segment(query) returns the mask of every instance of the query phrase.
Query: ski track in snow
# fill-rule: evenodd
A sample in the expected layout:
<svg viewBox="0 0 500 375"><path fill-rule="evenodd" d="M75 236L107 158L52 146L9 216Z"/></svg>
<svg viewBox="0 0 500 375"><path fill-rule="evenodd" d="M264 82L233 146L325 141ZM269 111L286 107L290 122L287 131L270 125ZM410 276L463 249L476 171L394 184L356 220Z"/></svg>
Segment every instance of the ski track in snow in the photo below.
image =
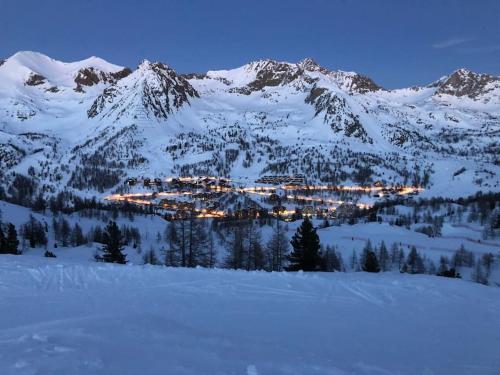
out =
<svg viewBox="0 0 500 375"><path fill-rule="evenodd" d="M348 273L323 274L254 272L194 269L178 269L150 266L118 266L24 257L2 256L0 262L0 374L62 374L240 374L244 375L291 374L498 374L500 370L498 347L500 340L500 289L462 281L419 275Z"/></svg>

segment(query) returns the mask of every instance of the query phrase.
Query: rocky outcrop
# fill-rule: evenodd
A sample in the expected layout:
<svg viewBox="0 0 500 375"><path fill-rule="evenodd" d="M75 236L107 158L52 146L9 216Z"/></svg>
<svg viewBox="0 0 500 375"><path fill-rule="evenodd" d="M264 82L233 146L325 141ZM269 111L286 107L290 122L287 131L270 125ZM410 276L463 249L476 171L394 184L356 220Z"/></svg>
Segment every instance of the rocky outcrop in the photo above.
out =
<svg viewBox="0 0 500 375"><path fill-rule="evenodd" d="M113 83L127 76L131 73L131 69L125 68L117 72L106 73L92 67L88 68L84 68L79 70L74 80L77 85L74 91L80 92L84 92L83 87L85 86L89 87L101 83Z"/></svg>
<svg viewBox="0 0 500 375"><path fill-rule="evenodd" d="M87 113L90 118L95 117L101 114L108 117L113 116L115 121L125 116L136 118L144 117L149 118L166 119L173 111L189 103L190 98L199 97L197 92L184 77L180 76L173 70L163 63L144 61L138 68L124 80L119 81L109 87L96 99Z"/></svg>
<svg viewBox="0 0 500 375"><path fill-rule="evenodd" d="M330 126L335 133L342 133L348 137L357 138L364 143L373 143L373 140L369 136L360 121L358 116L354 114L345 99L324 88L314 86L305 100L305 102L315 107L315 116L323 115L323 121Z"/></svg>
<svg viewBox="0 0 500 375"><path fill-rule="evenodd" d="M30 86L36 86L44 84L46 82L46 78L40 74L32 73L28 79L26 80L25 85Z"/></svg>
<svg viewBox="0 0 500 375"><path fill-rule="evenodd" d="M460 97L466 96L473 99L485 94L499 87L500 87L500 78L485 74L479 74L466 69L459 69L447 77L436 84L438 88L436 94L445 94Z"/></svg>

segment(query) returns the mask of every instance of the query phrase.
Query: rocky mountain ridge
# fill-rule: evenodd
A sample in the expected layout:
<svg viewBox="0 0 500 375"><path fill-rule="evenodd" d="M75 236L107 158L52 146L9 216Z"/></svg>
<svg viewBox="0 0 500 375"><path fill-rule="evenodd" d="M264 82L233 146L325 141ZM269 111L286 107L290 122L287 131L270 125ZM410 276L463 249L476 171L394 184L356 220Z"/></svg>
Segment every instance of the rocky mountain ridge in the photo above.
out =
<svg viewBox="0 0 500 375"><path fill-rule="evenodd" d="M201 174L222 175L252 181L262 174L307 174L311 182L342 183L368 183L381 180L387 183L426 184L430 194L444 194L450 181L459 182L451 192L499 189L500 78L460 69L428 86L394 90L383 89L369 78L353 72L331 71L308 59L295 63L260 60L232 70L209 71L202 74L180 74L163 63L143 61L134 71L94 57L76 63L63 63L34 52L20 52L5 60L0 68L0 162L4 191L8 192L17 175L32 176L37 189L48 195L67 188L78 194L99 194L120 189L127 176L166 176L174 174ZM464 167L467 172L453 175Z"/></svg>

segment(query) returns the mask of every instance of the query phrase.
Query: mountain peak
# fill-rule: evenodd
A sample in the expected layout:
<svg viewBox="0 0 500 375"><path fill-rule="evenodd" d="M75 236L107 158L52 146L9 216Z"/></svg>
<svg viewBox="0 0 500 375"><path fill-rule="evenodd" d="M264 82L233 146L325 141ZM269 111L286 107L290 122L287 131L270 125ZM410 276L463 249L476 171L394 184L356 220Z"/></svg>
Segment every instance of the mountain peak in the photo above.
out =
<svg viewBox="0 0 500 375"><path fill-rule="evenodd" d="M437 94L444 94L456 96L458 97L467 96L471 98L475 98L492 90L497 86L499 86L500 78L487 74L477 73L465 68L461 68L456 70L448 76L447 75L431 86L438 86Z"/></svg>
<svg viewBox="0 0 500 375"><path fill-rule="evenodd" d="M194 97L199 97L198 93L185 78L179 75L172 69L162 62L152 62L148 60L143 60L135 71L126 78L125 82L119 81L104 91L94 102L92 106L88 111L88 117L95 117L101 114L114 117L115 121L125 116L131 119L144 119L148 118L165 119L185 104L189 104L189 100Z"/></svg>
<svg viewBox="0 0 500 375"><path fill-rule="evenodd" d="M298 62L297 65L302 69L306 71L317 71L321 72L325 74L328 73L328 70L320 65L313 59L309 57Z"/></svg>

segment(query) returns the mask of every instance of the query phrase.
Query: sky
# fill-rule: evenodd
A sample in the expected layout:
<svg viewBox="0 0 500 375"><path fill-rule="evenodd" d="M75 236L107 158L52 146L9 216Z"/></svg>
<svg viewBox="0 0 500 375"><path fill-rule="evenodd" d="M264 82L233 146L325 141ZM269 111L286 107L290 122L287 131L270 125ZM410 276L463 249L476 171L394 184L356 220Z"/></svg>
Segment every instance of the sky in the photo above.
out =
<svg viewBox="0 0 500 375"><path fill-rule="evenodd" d="M481 72L500 75L500 1L496 0L351 0L179 0L175 1L165 0L0 0L0 57L7 57L22 49L41 52L61 61L76 61L92 56L98 56L116 64L135 68L142 59L165 62L180 73L234 68L255 60L266 59L295 62L309 56L326 68L355 71L369 76L386 89L427 84L462 67Z"/></svg>

